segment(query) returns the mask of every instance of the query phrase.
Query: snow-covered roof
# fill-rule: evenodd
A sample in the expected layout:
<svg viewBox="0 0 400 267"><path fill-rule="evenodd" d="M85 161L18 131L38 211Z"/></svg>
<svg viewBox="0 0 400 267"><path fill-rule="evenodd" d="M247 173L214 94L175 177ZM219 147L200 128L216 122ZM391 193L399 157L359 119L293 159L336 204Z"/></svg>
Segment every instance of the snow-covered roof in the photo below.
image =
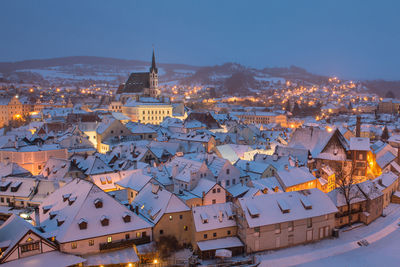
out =
<svg viewBox="0 0 400 267"><path fill-rule="evenodd" d="M96 155L92 155L87 157L85 157L78 155L76 155L71 158L71 160L76 162L78 168L80 168L87 175L92 175L106 173L113 172L113 170L102 160L97 156Z"/></svg>
<svg viewBox="0 0 400 267"><path fill-rule="evenodd" d="M145 185L151 181L152 177L144 174L140 170L132 173L128 176L123 179L119 180L116 184L124 188L127 188L135 190L137 192L139 192Z"/></svg>
<svg viewBox="0 0 400 267"><path fill-rule="evenodd" d="M366 151L370 151L371 150L370 145L370 139L368 138L357 137L354 137L350 138L350 150Z"/></svg>
<svg viewBox="0 0 400 267"><path fill-rule="evenodd" d="M196 207L192 207L192 214L196 232L208 231L223 228L236 226L236 221L234 217L233 206L232 202L225 203L221 203L215 204Z"/></svg>
<svg viewBox="0 0 400 267"><path fill-rule="evenodd" d="M237 197L249 191L250 187L241 183L239 183L235 185L228 188L227 190L233 197Z"/></svg>
<svg viewBox="0 0 400 267"><path fill-rule="evenodd" d="M341 207L347 205L345 196L342 189L341 188L337 188L333 190L327 193L327 194L332 201L337 207ZM349 198L351 204L361 202L366 200L365 196L363 195L358 186L354 185L351 185L350 188Z"/></svg>
<svg viewBox="0 0 400 267"><path fill-rule="evenodd" d="M139 193L131 204L133 206L138 206L139 213L147 219L155 224L156 224L165 213L174 213L178 212L189 211L190 209L185 203L172 193L168 191L164 188L162 186L151 183L147 183Z"/></svg>
<svg viewBox="0 0 400 267"><path fill-rule="evenodd" d="M278 177L281 182L283 187L285 188L310 182L316 179L316 177L312 175L308 169L309 168L303 167L292 167L294 168L283 169L278 171L277 174Z"/></svg>
<svg viewBox="0 0 400 267"><path fill-rule="evenodd" d="M57 241L61 243L90 238L98 236L138 230L152 227L152 225L138 216L122 205L119 202L92 183L81 179L76 179L62 187L46 198L39 209L40 223L41 227L45 230L47 236L55 236ZM86 229L80 229L78 224L83 218L87 223ZM102 226L101 220L104 216L108 217L110 223L106 226ZM132 219L126 222L122 219L124 215L129 215ZM49 211L42 208L47 206L51 207ZM96 208L95 204L101 202ZM63 220L64 222L60 225Z"/></svg>
<svg viewBox="0 0 400 267"><path fill-rule="evenodd" d="M50 157L52 158L49 158L42 170L40 174L41 175L47 179L52 180L56 180L61 179L65 177L69 171L71 166L71 161L66 159L62 159L56 158Z"/></svg>
<svg viewBox="0 0 400 267"><path fill-rule="evenodd" d="M338 136L339 141L346 150L348 145L346 140L340 132L339 130L335 130L330 132L324 129L313 127L306 127L304 128L297 128L293 134L288 145L290 147L298 148L303 149L308 149L314 158L318 156L323 150L329 141L334 135Z"/></svg>
<svg viewBox="0 0 400 267"><path fill-rule="evenodd" d="M119 265L131 263L135 263L139 262L139 258L134 248L132 247L128 247L130 248L127 248L105 252L94 254L85 255L84 258L86 259L85 266L93 266L114 265Z"/></svg>
<svg viewBox="0 0 400 267"><path fill-rule="evenodd" d="M2 248L8 247L3 252L1 256L0 255L0 260L3 255L7 255L10 251L17 243L28 231L32 231L39 236L42 236L39 230L38 230L33 226L20 217L14 214L12 214L0 227L0 244Z"/></svg>
<svg viewBox="0 0 400 267"><path fill-rule="evenodd" d="M20 166L16 163L0 163L0 177L15 176L30 176L32 175L29 171L24 168Z"/></svg>
<svg viewBox="0 0 400 267"><path fill-rule="evenodd" d="M251 161L245 160L238 160L234 165L244 171L249 172L260 174L263 174L268 168L269 166L270 165L262 162Z"/></svg>
<svg viewBox="0 0 400 267"><path fill-rule="evenodd" d="M194 189L189 192L199 197L202 197L203 191L206 195L216 184L216 182L214 182L208 179L204 178L201 178L198 183Z"/></svg>
<svg viewBox="0 0 400 267"><path fill-rule="evenodd" d="M243 244L238 237L225 237L227 238L222 238L210 240L201 241L197 242L197 245L201 251L215 250L222 249L239 247L243 247L244 245Z"/></svg>
<svg viewBox="0 0 400 267"><path fill-rule="evenodd" d="M17 260L4 263L0 266L5 267L30 266L31 267L54 266L55 263L57 263L57 266L62 267L73 266L78 265L87 261L83 258L75 255L63 253L59 251L51 251L49 252L42 253L27 257L24 257Z"/></svg>
<svg viewBox="0 0 400 267"><path fill-rule="evenodd" d="M36 187L38 183L38 180L34 178L4 177L6 178L2 178L0 182L0 186L4 188L4 189L0 191L0 195L5 196L12 196L18 198L29 198L33 196Z"/></svg>
<svg viewBox="0 0 400 267"><path fill-rule="evenodd" d="M380 184L385 187L387 187L393 184L398 178L398 176L392 172L390 171L382 174L373 180L374 182L378 182Z"/></svg>
<svg viewBox="0 0 400 267"><path fill-rule="evenodd" d="M246 220L250 228L261 226L268 225L290 221L302 220L307 218L316 217L337 212L337 208L328 196L317 188L307 190L290 192L286 192L278 194L268 194L245 198L240 198L239 201ZM289 208L289 211L283 211L279 205L278 201L284 201ZM306 198L309 203L311 203L311 208L306 208L301 199Z"/></svg>

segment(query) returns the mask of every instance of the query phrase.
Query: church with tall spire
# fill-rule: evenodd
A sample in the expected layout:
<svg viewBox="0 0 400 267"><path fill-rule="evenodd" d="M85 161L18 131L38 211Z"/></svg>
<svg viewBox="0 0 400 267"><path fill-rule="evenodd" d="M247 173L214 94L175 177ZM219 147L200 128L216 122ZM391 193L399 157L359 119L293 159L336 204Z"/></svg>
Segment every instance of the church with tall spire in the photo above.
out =
<svg viewBox="0 0 400 267"><path fill-rule="evenodd" d="M152 61L148 72L137 72L131 73L127 81L119 87L117 91L116 100L111 105L111 107L120 107L122 108L118 111L123 113L125 116L129 117L131 121L135 122L155 124L159 124L167 117L173 117L173 108L169 98L167 97L162 97L159 89L158 70L156 65L155 52L153 47Z"/></svg>
<svg viewBox="0 0 400 267"><path fill-rule="evenodd" d="M117 93L123 96L123 98L135 98L135 96L142 95L147 97L151 97L156 98L160 96L160 91L158 87L158 69L156 65L155 54L154 48L153 47L152 61L151 66L148 72L137 72L131 73L126 83L122 85L118 88Z"/></svg>

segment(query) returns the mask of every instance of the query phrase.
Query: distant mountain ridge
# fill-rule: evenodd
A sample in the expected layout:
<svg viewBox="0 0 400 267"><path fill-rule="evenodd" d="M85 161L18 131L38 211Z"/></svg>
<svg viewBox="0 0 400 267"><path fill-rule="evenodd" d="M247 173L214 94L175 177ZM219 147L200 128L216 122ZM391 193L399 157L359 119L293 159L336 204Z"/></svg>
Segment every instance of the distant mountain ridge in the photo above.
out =
<svg viewBox="0 0 400 267"><path fill-rule="evenodd" d="M150 66L150 61L120 59L116 58L89 56L72 56L55 58L26 60L14 62L0 62L0 81L11 82L19 82L24 81L33 83L38 82L52 84L70 84L89 83L95 81L104 81L116 85L126 81L130 72L147 71ZM324 84L328 81L328 76L313 74L302 68L294 66L286 67L268 67L261 69L247 67L237 63L228 63L211 66L198 66L186 64L164 63L156 62L159 69L160 80L164 82L171 82L189 85L208 85L217 87L230 93L238 93L243 94L247 93L252 89L266 88L269 79L281 78L283 80L300 81L301 83ZM377 80L362 82L373 92L383 96L390 90L398 97L400 93L400 81L389 81Z"/></svg>
<svg viewBox="0 0 400 267"><path fill-rule="evenodd" d="M45 59L37 59L20 61L12 62L0 62L0 72L5 73L20 70L27 69L46 68L60 66L72 65L76 64L99 65L111 65L125 67L131 67L145 65L149 65L150 67L150 62L138 60L131 60L112 58L105 57L87 56L72 56L68 57L64 57ZM178 64L158 63L158 65L163 66L174 68L178 68L187 69L185 68L196 69L201 67L182 64Z"/></svg>

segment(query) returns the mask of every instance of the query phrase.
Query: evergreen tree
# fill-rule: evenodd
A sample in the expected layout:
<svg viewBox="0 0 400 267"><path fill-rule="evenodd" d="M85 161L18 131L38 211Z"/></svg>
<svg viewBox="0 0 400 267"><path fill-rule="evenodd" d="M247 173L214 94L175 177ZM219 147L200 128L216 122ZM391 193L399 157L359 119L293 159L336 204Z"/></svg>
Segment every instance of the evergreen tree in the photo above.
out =
<svg viewBox="0 0 400 267"><path fill-rule="evenodd" d="M389 90L385 95L385 98L395 98L395 96L393 92Z"/></svg>
<svg viewBox="0 0 400 267"><path fill-rule="evenodd" d="M351 111L352 111L353 107L351 101L350 101L348 106L348 110Z"/></svg>
<svg viewBox="0 0 400 267"><path fill-rule="evenodd" d="M289 99L286 103L285 107L285 111L286 111L290 112L291 110L290 100Z"/></svg>
<svg viewBox="0 0 400 267"><path fill-rule="evenodd" d="M382 133L381 138L381 140L386 141L389 139L389 134L386 124L385 126Z"/></svg>
<svg viewBox="0 0 400 267"><path fill-rule="evenodd" d="M296 115L300 114L301 112L300 106L299 106L297 102L295 102L294 107L292 113Z"/></svg>

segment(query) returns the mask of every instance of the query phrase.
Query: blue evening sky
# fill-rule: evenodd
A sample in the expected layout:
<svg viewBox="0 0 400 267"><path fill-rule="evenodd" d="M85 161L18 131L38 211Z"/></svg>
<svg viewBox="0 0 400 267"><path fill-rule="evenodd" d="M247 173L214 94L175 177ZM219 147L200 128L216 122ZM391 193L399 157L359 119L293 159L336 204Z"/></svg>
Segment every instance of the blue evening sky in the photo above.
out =
<svg viewBox="0 0 400 267"><path fill-rule="evenodd" d="M308 0L244 1L206 0L192 1L110 0L0 0L0 61L10 61L80 55L100 56L133 59L150 60L152 43L155 45L158 61L166 63L183 63L197 65L212 65L227 62L235 62L259 68L267 67L297 65L315 73L351 78L383 79L400 79L400 1L392 0Z"/></svg>

